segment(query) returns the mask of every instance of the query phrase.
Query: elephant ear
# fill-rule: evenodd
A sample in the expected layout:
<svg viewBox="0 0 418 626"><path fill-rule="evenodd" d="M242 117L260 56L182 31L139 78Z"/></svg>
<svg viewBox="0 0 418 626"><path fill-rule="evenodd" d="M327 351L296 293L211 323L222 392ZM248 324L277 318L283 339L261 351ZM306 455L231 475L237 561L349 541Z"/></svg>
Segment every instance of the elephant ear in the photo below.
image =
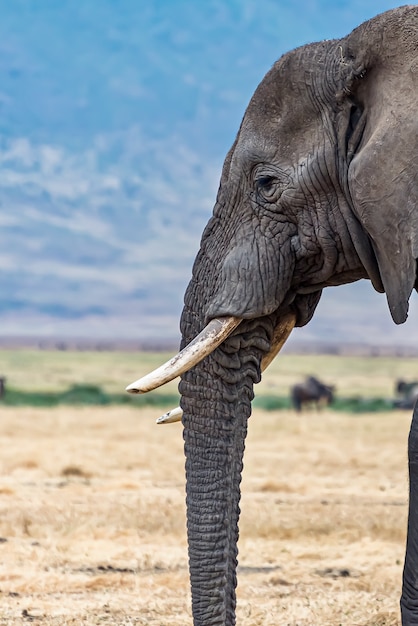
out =
<svg viewBox="0 0 418 626"><path fill-rule="evenodd" d="M348 188L353 210L369 237L375 254L391 314L396 324L403 323L407 318L410 294L416 283L416 260L418 256L418 117L417 112L418 90L418 7L409 6L385 13L359 27L340 43L339 50L340 76L342 80L342 97L350 103L350 120L346 137Z"/></svg>

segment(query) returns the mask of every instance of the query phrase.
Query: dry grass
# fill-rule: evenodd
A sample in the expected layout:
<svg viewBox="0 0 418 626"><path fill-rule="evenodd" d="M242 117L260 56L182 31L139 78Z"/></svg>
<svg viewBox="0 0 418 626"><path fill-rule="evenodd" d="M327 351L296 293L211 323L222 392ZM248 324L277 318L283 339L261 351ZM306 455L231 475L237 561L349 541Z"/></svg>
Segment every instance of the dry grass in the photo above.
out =
<svg viewBox="0 0 418 626"><path fill-rule="evenodd" d="M1 452L0 465L0 624L79 625L115 624L119 625L180 626L191 624L185 528L182 426L178 425L156 426L152 409L113 408L2 409L0 422ZM402 412L355 417L329 412L296 417L292 412L268 413L256 411L250 421L243 481L238 602L239 626L399 626L398 605L405 537L407 485L406 445L410 416Z"/></svg>
<svg viewBox="0 0 418 626"><path fill-rule="evenodd" d="M0 375L7 376L7 384L14 388L30 391L62 391L76 383L91 384L99 386L109 393L123 392L127 385L153 369L172 356L172 353L146 353L113 351L109 352L79 351L46 351L23 349L19 350L0 350ZM165 393L176 393L178 380L165 386Z"/></svg>
<svg viewBox="0 0 418 626"><path fill-rule="evenodd" d="M75 383L94 384L111 393L123 392L126 385L150 371L172 356L172 353L145 353L70 351L43 351L22 349L22 350L0 350L0 375L6 375L8 386L28 391L63 391ZM367 395L389 397L393 396L395 380L399 378L409 379L416 378L416 359L410 358L359 357L355 356L347 357L334 356L281 354L269 367L256 389L258 394L271 393L286 395L290 385L307 375L315 374L331 384L336 384L338 393L342 395ZM164 387L164 393L177 393L177 380Z"/></svg>
<svg viewBox="0 0 418 626"><path fill-rule="evenodd" d="M272 363L263 375L263 380L257 388L257 393L277 393L281 395L288 390L290 386L305 376L315 374L328 383L336 386L337 394L344 396L360 396L393 397L395 381L402 378L408 380L416 378L417 360L413 358L399 357L375 357L314 355L301 355L283 354Z"/></svg>

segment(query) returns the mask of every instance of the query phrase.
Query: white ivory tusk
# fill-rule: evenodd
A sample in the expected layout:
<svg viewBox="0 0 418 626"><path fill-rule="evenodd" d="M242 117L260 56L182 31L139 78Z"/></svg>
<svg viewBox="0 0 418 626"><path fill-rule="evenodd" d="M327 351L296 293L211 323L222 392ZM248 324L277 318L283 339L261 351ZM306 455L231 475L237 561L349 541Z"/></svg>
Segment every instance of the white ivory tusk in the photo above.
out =
<svg viewBox="0 0 418 626"><path fill-rule="evenodd" d="M183 413L183 411L180 407L176 407L176 408L170 411L159 417L156 421L157 424L164 424L176 422L181 421Z"/></svg>
<svg viewBox="0 0 418 626"><path fill-rule="evenodd" d="M133 393L142 394L157 388L169 382L178 376L189 370L217 348L232 332L241 322L241 318L236 317L230 317L218 318L211 320L198 336L194 339L179 353L157 369L126 387L126 391Z"/></svg>
<svg viewBox="0 0 418 626"><path fill-rule="evenodd" d="M269 352L262 358L261 365L261 371L265 371L280 351L288 338L295 325L296 317L294 313L290 313L283 318L275 329L273 336L271 348ZM182 421L183 411L180 406L176 408L159 417L156 421L157 424L164 424Z"/></svg>
<svg viewBox="0 0 418 626"><path fill-rule="evenodd" d="M296 323L296 313L290 312L282 318L274 331L270 351L262 358L261 365L261 372L265 371L283 347L291 333Z"/></svg>
<svg viewBox="0 0 418 626"><path fill-rule="evenodd" d="M183 411L181 407L177 407L160 416L156 421L156 424L164 424L178 422L182 421Z"/></svg>

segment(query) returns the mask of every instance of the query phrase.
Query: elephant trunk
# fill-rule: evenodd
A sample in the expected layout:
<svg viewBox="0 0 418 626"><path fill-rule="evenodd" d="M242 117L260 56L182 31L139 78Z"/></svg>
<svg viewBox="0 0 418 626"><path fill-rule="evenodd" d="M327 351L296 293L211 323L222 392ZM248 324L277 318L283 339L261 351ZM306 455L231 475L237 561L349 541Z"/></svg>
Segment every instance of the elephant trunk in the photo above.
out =
<svg viewBox="0 0 418 626"><path fill-rule="evenodd" d="M202 402L202 415L191 414L186 401L182 401L186 463L186 495L189 560L194 626L213 625L232 626L235 622L235 598L240 487L244 446L250 409L250 399L240 405L238 415L235 405L219 412Z"/></svg>
<svg viewBox="0 0 418 626"><path fill-rule="evenodd" d="M183 419L186 462L186 495L189 560L194 626L212 625L233 626L235 622L237 552L240 488L247 423L250 414L254 383L259 381L262 352L269 350L269 340L258 334L256 340L237 334L190 371L183 375L179 388L182 398Z"/></svg>

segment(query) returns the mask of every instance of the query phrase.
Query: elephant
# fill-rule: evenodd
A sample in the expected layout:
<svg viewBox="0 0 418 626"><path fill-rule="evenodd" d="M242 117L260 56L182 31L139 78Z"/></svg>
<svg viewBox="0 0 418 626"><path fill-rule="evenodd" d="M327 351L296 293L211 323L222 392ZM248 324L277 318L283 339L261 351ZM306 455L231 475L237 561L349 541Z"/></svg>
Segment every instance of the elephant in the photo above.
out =
<svg viewBox="0 0 418 626"><path fill-rule="evenodd" d="M409 5L385 12L360 25L344 38L308 44L284 54L266 74L250 99L234 142L225 159L212 215L204 231L185 295L180 324L182 336L180 353L160 368L127 387L127 391L143 393L179 376L185 457L188 548L194 626L231 626L235 624L240 487L246 434L255 384L294 328L306 325L312 319L323 289L368 278L376 291L385 294L393 321L399 325L407 319L410 294L417 288L418 228L418 113L418 6ZM408 442L410 481L408 531L401 601L402 626L418 626L418 412L414 413Z"/></svg>

